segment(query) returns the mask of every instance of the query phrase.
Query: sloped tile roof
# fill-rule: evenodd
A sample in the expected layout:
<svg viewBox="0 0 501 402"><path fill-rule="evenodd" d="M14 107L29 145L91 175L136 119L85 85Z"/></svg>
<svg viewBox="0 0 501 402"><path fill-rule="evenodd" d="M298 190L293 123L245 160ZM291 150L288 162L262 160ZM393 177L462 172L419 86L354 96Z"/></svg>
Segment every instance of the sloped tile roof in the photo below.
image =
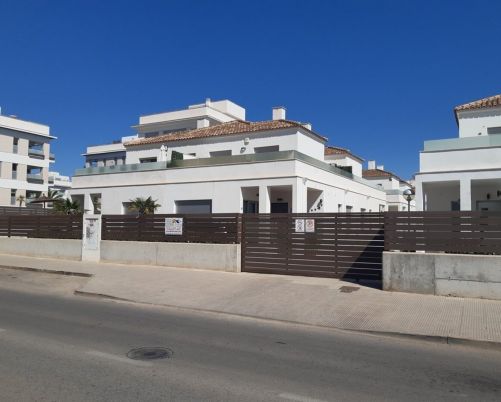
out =
<svg viewBox="0 0 501 402"><path fill-rule="evenodd" d="M328 156L329 155L344 155L352 157L362 162L363 162L363 159L355 155L349 150L344 148L333 146L326 146L324 151L324 155Z"/></svg>
<svg viewBox="0 0 501 402"><path fill-rule="evenodd" d="M308 131L319 138L325 141L325 138L304 127L301 123L288 120L276 120L256 122L252 122L238 120L207 127L185 131L181 131L153 137L146 138L142 138L125 143L124 146L135 146L160 143L175 141L187 140L201 138L206 138L231 135L247 133L252 133L290 128L301 128Z"/></svg>
<svg viewBox="0 0 501 402"><path fill-rule="evenodd" d="M496 95L471 102L454 107L455 112L465 110L469 110L487 108L492 107L501 106L501 94Z"/></svg>
<svg viewBox="0 0 501 402"><path fill-rule="evenodd" d="M381 178L387 178L391 177L396 179L401 182L409 184L409 183L393 173L385 170L379 169L375 168L377 169L373 169L363 170L362 175L363 178L369 179L374 178L372 179Z"/></svg>

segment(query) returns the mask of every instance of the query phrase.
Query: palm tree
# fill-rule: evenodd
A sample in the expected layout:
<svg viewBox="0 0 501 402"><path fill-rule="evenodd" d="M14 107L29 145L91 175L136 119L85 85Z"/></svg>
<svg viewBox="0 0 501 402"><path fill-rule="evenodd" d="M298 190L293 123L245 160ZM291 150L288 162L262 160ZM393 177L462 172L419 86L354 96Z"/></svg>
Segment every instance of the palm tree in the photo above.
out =
<svg viewBox="0 0 501 402"><path fill-rule="evenodd" d="M47 193L47 198L51 199L54 201L59 200L63 198L63 194L57 190L53 190L49 189Z"/></svg>
<svg viewBox="0 0 501 402"><path fill-rule="evenodd" d="M58 212L63 213L68 215L79 214L81 213L80 204L76 201L72 201L69 199L64 199L60 198L54 201L54 209Z"/></svg>
<svg viewBox="0 0 501 402"><path fill-rule="evenodd" d="M22 204L25 203L26 197L23 195L19 195L16 200L18 201L19 205L19 207L22 207Z"/></svg>
<svg viewBox="0 0 501 402"><path fill-rule="evenodd" d="M129 210L137 211L138 215L140 216L148 214L154 214L155 212L161 205L156 203L157 200L153 200L151 196L147 198L137 197L137 198L130 200Z"/></svg>

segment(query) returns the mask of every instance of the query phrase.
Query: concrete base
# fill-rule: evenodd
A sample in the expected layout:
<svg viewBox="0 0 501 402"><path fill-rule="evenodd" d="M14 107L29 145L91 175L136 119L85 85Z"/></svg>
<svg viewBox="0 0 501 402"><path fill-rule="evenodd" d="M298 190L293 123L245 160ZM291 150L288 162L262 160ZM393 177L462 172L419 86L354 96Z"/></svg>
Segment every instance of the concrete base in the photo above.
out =
<svg viewBox="0 0 501 402"><path fill-rule="evenodd" d="M151 265L214 270L232 272L240 272L241 268L240 245L234 244L212 244L188 243L144 242L116 241L103 240L101 243L101 261L130 264Z"/></svg>
<svg viewBox="0 0 501 402"><path fill-rule="evenodd" d="M82 250L82 240L64 239L51 239L29 238L12 238L0 238L0 254L8 254L26 256L64 259L75 260L81 260Z"/></svg>
<svg viewBox="0 0 501 402"><path fill-rule="evenodd" d="M383 259L383 289L385 290L438 295L483 298L501 300L501 256L485 255L466 255L435 253L384 252Z"/></svg>

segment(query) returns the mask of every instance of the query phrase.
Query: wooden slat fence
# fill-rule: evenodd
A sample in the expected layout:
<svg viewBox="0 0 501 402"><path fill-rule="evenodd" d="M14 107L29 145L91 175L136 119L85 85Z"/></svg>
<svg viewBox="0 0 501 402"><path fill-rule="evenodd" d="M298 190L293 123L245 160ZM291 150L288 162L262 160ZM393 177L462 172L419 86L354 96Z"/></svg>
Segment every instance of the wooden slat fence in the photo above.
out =
<svg viewBox="0 0 501 402"><path fill-rule="evenodd" d="M241 223L241 215L237 214L192 214L188 215L178 214L156 214L143 216L127 215L102 215L102 240L170 242L213 243L221 243L225 244L240 243ZM183 217L183 235L165 235L165 218L174 218Z"/></svg>
<svg viewBox="0 0 501 402"><path fill-rule="evenodd" d="M23 207L18 207L0 206L0 215L53 215L57 213L54 210L49 208Z"/></svg>
<svg viewBox="0 0 501 402"><path fill-rule="evenodd" d="M82 215L0 215L0 236L9 237L51 238L60 239L82 239Z"/></svg>
<svg viewBox="0 0 501 402"><path fill-rule="evenodd" d="M382 274L382 254L384 246L384 219L381 213L343 213L335 214L323 213L321 214L249 214L243 216L242 245L242 270L248 272L295 275L318 276L340 278L381 280ZM315 229L313 233L296 233L296 219L314 219Z"/></svg>
<svg viewBox="0 0 501 402"><path fill-rule="evenodd" d="M385 250L415 251L436 252L489 254L501 254L501 212L483 211L455 211L451 212L389 212L385 214Z"/></svg>

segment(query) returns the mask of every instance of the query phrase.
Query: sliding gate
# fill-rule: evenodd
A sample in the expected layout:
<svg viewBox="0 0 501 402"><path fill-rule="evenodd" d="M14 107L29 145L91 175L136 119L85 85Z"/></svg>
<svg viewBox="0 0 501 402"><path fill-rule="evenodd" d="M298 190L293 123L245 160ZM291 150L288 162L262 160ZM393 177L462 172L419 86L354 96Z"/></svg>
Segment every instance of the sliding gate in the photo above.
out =
<svg viewBox="0 0 501 402"><path fill-rule="evenodd" d="M330 214L243 214L242 247L242 271L249 272L292 275L316 276L351 279L371 279L380 280L382 276L382 255L384 247L384 215L379 213L346 213Z"/></svg>

